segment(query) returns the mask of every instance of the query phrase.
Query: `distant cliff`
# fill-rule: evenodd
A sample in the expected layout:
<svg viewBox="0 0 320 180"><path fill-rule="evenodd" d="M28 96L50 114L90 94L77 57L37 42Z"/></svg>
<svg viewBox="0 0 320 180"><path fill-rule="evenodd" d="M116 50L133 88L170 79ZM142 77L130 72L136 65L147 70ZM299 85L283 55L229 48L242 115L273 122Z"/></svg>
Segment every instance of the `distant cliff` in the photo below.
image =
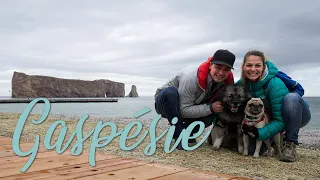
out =
<svg viewBox="0 0 320 180"><path fill-rule="evenodd" d="M35 75L28 75L24 73L18 72L14 72L12 79L12 98L23 98L30 97L35 98L39 97L52 98L68 98L91 97L125 97L125 84L104 79L95 80L91 81L83 80L69 79L65 79L47 76Z"/></svg>

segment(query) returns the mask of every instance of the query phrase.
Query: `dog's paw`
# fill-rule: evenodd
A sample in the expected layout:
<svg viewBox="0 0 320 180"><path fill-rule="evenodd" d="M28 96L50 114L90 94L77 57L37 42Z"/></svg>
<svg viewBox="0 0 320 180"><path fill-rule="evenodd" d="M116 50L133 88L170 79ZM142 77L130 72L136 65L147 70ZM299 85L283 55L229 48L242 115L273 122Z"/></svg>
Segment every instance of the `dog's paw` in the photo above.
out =
<svg viewBox="0 0 320 180"><path fill-rule="evenodd" d="M219 146L213 145L211 148L212 150L217 151L219 150Z"/></svg>
<svg viewBox="0 0 320 180"><path fill-rule="evenodd" d="M259 153L257 153L255 152L253 156L255 158L259 158Z"/></svg>
<svg viewBox="0 0 320 180"><path fill-rule="evenodd" d="M222 141L223 137L219 137L221 138L217 138L214 142L213 147L212 145L212 149L216 151L220 148Z"/></svg>
<svg viewBox="0 0 320 180"><path fill-rule="evenodd" d="M248 156L248 151L246 150L244 150L242 154L245 156Z"/></svg>
<svg viewBox="0 0 320 180"><path fill-rule="evenodd" d="M239 154L243 154L244 152L244 147L243 146L239 146L238 148L238 152Z"/></svg>

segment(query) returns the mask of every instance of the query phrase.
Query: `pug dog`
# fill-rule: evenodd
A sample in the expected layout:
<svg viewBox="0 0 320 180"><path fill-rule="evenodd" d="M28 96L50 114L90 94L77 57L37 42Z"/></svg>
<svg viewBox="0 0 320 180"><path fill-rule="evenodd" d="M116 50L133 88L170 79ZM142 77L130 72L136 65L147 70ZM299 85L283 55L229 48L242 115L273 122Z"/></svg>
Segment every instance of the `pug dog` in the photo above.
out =
<svg viewBox="0 0 320 180"><path fill-rule="evenodd" d="M247 104L245 108L245 115L242 124L245 124L249 126L254 126L257 128L261 128L263 127L270 122L270 118L268 114L265 111L264 105L263 101L259 98L251 98L247 103ZM256 143L256 148L253 157L259 158L259 155L262 143L263 142L267 145L268 151L268 156L272 156L272 153L270 139L266 139L268 140L260 141L262 140L257 140ZM244 134L243 133L243 138L244 148L243 155L248 155L248 151L249 139L248 135ZM277 148L278 155L280 155L281 151L280 146L280 132L273 137Z"/></svg>

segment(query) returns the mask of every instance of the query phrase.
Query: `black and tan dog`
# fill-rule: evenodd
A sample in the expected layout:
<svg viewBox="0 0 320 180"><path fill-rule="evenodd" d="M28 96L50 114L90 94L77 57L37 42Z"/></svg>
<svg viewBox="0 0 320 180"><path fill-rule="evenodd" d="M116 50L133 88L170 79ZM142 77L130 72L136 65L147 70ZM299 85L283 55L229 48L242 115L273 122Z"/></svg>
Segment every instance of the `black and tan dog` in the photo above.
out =
<svg viewBox="0 0 320 180"><path fill-rule="evenodd" d="M212 128L211 132L211 136L208 137L208 144L211 145L213 150L217 150L221 147L232 148L237 148L239 153L243 154L243 140L241 128L241 123L243 119L244 115L244 111L247 101L252 98L247 92L243 85L228 85L224 91L221 95L220 100L222 104L223 112L217 113L216 122L217 125Z"/></svg>
<svg viewBox="0 0 320 180"><path fill-rule="evenodd" d="M245 116L243 120L242 124L246 124L248 126L254 126L257 128L261 128L263 127L270 122L270 118L268 114L265 111L264 105L263 101L259 98L251 98L247 103L245 110ZM243 155L248 155L248 151L249 139L248 135L244 134L243 133L244 150ZM278 154L279 155L281 154L280 143L280 133L279 133L274 136L274 139L276 146ZM255 151L253 157L259 157L259 155L261 147L263 141L257 140L256 142L256 146ZM268 151L268 156L272 156L271 144L269 138L268 140L264 140L265 144L267 145Z"/></svg>

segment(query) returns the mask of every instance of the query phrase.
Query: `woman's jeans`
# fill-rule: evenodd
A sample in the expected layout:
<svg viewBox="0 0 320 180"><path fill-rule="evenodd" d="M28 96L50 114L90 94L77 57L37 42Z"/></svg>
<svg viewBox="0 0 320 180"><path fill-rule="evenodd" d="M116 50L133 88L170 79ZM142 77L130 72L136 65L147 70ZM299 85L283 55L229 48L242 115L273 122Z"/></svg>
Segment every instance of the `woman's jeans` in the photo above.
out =
<svg viewBox="0 0 320 180"><path fill-rule="evenodd" d="M178 120L178 121L175 125L175 131L173 136L174 140L178 138L183 129L187 128L192 122L198 121L202 121L205 125L205 127L207 127L211 125L213 121L213 116L207 116L202 118L190 119L182 118L180 112L180 103L179 96L177 88L173 87L169 87L167 88L162 90L158 95L155 100L155 109L158 114L162 115L162 117L167 118L170 124L172 125L171 121L175 116ZM199 130L199 126L196 126L193 130L191 135L198 132Z"/></svg>
<svg viewBox="0 0 320 180"><path fill-rule="evenodd" d="M298 145L298 139L299 129L303 127L308 124L311 118L311 115L308 104L304 101L300 95L296 93L289 93L284 97L282 105L282 116L284 123L285 138L284 140L288 142L293 142ZM250 137L249 146L249 154L253 154L255 149L255 142L256 142L255 138ZM264 153L267 149L266 144L265 146L264 142L261 148L260 154Z"/></svg>
<svg viewBox="0 0 320 180"><path fill-rule="evenodd" d="M311 118L311 115L308 104L304 101L302 97L296 93L289 93L284 97L282 107L282 115L284 123L285 137L285 141L292 142L293 142L298 145L298 139L299 129L303 127L308 124Z"/></svg>

